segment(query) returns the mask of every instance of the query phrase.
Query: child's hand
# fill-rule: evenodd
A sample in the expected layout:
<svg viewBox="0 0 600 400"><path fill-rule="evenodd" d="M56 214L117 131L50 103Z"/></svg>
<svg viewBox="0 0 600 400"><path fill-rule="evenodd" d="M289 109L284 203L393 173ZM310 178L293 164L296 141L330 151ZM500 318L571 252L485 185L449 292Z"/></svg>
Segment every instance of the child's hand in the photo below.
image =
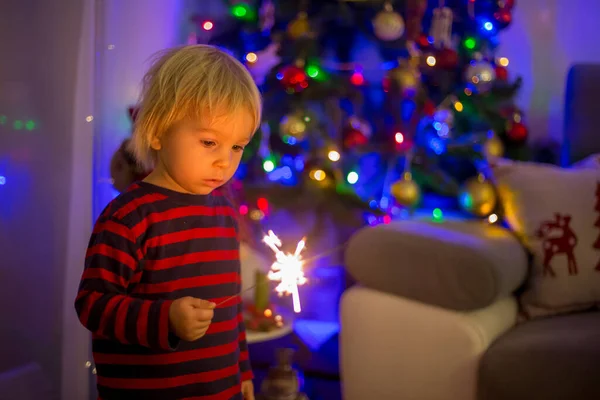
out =
<svg viewBox="0 0 600 400"><path fill-rule="evenodd" d="M200 299L188 296L175 300L171 305L169 311L169 317L170 327L173 333L183 340L191 342L199 339L204 336L210 324L214 314L215 303Z"/></svg>
<svg viewBox="0 0 600 400"><path fill-rule="evenodd" d="M243 399L246 400L255 400L254 393L254 389L252 380L247 380L242 382L241 390L242 390Z"/></svg>

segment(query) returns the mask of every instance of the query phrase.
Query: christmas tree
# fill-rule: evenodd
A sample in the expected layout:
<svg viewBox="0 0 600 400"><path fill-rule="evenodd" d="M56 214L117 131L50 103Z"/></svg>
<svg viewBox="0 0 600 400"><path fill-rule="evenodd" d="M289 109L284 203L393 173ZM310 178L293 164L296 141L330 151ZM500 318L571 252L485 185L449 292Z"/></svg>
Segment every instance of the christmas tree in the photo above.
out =
<svg viewBox="0 0 600 400"><path fill-rule="evenodd" d="M263 122L244 158L237 176L247 188L256 188L268 201L284 207L308 192L308 208L325 208L344 219L347 212L365 211L370 223L386 222L403 210L429 206L439 215L439 207L456 207L476 217L488 217L498 211L495 192L489 171L490 159L502 156L515 159L527 159L527 129L521 113L512 103L521 79L509 79L508 60L497 55L498 34L510 25L515 0L408 0L386 1L352 0L231 0L226 2L230 12L227 21L207 21L200 15L193 17L197 30L191 33L190 43L207 42L225 49L245 63L261 89L264 99Z"/></svg>

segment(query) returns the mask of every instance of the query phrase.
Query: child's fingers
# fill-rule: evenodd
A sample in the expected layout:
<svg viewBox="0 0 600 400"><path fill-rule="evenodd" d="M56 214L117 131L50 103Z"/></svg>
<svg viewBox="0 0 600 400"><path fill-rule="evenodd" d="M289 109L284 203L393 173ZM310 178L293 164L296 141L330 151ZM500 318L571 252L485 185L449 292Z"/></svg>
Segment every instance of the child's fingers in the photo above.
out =
<svg viewBox="0 0 600 400"><path fill-rule="evenodd" d="M198 308L207 309L214 309L216 305L215 303L205 300L197 298L193 298L192 303L191 303L194 307Z"/></svg>
<svg viewBox="0 0 600 400"><path fill-rule="evenodd" d="M210 322L214 316L214 311L211 309L201 308L197 308L194 310L195 318L197 321L206 322L206 321Z"/></svg>

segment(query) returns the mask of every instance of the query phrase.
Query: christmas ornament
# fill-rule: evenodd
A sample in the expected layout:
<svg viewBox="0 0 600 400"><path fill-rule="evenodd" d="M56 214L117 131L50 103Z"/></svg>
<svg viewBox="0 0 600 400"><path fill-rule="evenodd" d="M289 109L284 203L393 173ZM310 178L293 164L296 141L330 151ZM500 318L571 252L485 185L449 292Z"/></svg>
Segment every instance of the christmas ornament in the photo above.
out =
<svg viewBox="0 0 600 400"><path fill-rule="evenodd" d="M112 156L110 166L110 173L112 180L112 184L115 189L121 193L125 191L130 185L137 181L144 179L149 172L144 170L136 161L135 158L128 148L130 139L126 139L122 143L118 150Z"/></svg>
<svg viewBox="0 0 600 400"><path fill-rule="evenodd" d="M521 143L527 140L528 136L528 129L526 125L521 122L517 122L513 121L508 121L506 129L506 135L512 142L517 143Z"/></svg>
<svg viewBox="0 0 600 400"><path fill-rule="evenodd" d="M458 57L458 53L454 50L449 48L441 48L437 53L435 57L436 59L436 66L443 69L452 69L457 67L459 61Z"/></svg>
<svg viewBox="0 0 600 400"><path fill-rule="evenodd" d="M260 86L260 85L264 84L266 78L273 68L281 62L281 59L278 54L280 46L278 43L272 43L260 52L252 53L246 56L246 66L250 73L254 79L256 84ZM253 57L249 55L253 53Z"/></svg>
<svg viewBox="0 0 600 400"><path fill-rule="evenodd" d="M406 26L405 31L406 31L405 35L407 40L411 42L416 42L421 34L422 32L422 23L423 17L427 9L427 0L406 0L405 11L405 16L406 20L405 25Z"/></svg>
<svg viewBox="0 0 600 400"><path fill-rule="evenodd" d="M453 16L453 12L450 8L442 6L433 10L433 15L429 35L433 40L433 45L438 48L451 46Z"/></svg>
<svg viewBox="0 0 600 400"><path fill-rule="evenodd" d="M425 116L427 116L432 117L436 111L436 107L435 104L432 100L428 99L424 102L422 111Z"/></svg>
<svg viewBox="0 0 600 400"><path fill-rule="evenodd" d="M479 176L468 179L461 189L458 197L461 207L466 211L478 217L485 217L492 213L496 205L497 198L493 185L480 174Z"/></svg>
<svg viewBox="0 0 600 400"><path fill-rule="evenodd" d="M300 382L297 371L293 368L292 359L294 351L291 349L277 349L277 365L270 368L266 378L263 381L261 385L261 391L257 396L257 400L308 400L305 394L300 392Z"/></svg>
<svg viewBox="0 0 600 400"><path fill-rule="evenodd" d="M504 146L502 142L499 137L492 132L489 136L485 142L483 146L483 152L485 156L488 160L492 160L496 158L502 157L504 153Z"/></svg>
<svg viewBox="0 0 600 400"><path fill-rule="evenodd" d="M495 71L496 79L500 81L506 81L508 78L508 71L506 67L500 65L496 65L494 71Z"/></svg>
<svg viewBox="0 0 600 400"><path fill-rule="evenodd" d="M402 16L394 11L390 2L386 2L384 6L384 10L378 13L372 21L375 35L381 40L386 41L393 41L399 39L404 34L405 24Z"/></svg>
<svg viewBox="0 0 600 400"><path fill-rule="evenodd" d="M421 198L421 191L419 185L413 180L410 172L405 172L401 179L392 184L391 188L391 192L397 203L404 206L409 207L414 207L420 202Z"/></svg>
<svg viewBox="0 0 600 400"><path fill-rule="evenodd" d="M308 87L308 77L304 69L296 65L290 65L281 69L278 74L278 78L287 91L291 93L300 92Z"/></svg>
<svg viewBox="0 0 600 400"><path fill-rule="evenodd" d="M396 84L402 92L404 97L411 97L415 95L421 82L421 74L417 66L413 65L414 61L401 60L396 68L389 71L389 79Z"/></svg>
<svg viewBox="0 0 600 400"><path fill-rule="evenodd" d="M372 129L370 124L366 121L356 116L351 116L348 120L342 132L342 138L343 144L345 148L350 149L359 146L366 145L369 141L372 134Z"/></svg>
<svg viewBox="0 0 600 400"><path fill-rule="evenodd" d="M469 66L465 72L465 77L466 81L474 87L478 92L483 93L487 92L492 88L494 81L496 77L494 68L489 62L485 61L473 61Z"/></svg>
<svg viewBox="0 0 600 400"><path fill-rule="evenodd" d="M510 10L506 9L500 9L494 13L494 18L497 22L497 25L499 29L504 29L509 26L512 20L512 14Z"/></svg>
<svg viewBox="0 0 600 400"><path fill-rule="evenodd" d="M308 16L306 12L300 12L293 21L290 22L287 28L287 32L289 36L293 39L298 39L302 37L308 36L310 32L310 22L309 24Z"/></svg>
<svg viewBox="0 0 600 400"><path fill-rule="evenodd" d="M292 136L298 140L302 140L306 137L307 124L303 114L299 112L295 112L287 115L282 118L279 125L279 132L281 136Z"/></svg>

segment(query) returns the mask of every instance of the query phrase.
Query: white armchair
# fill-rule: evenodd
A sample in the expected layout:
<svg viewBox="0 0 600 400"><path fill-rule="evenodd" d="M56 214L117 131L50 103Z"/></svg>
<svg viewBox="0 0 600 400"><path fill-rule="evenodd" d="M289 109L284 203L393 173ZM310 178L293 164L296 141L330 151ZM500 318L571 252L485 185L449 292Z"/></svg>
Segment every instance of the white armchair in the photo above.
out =
<svg viewBox="0 0 600 400"><path fill-rule="evenodd" d="M351 241L346 256L348 270L360 284L348 290L343 296L341 311L341 371L344 400L476 400L478 373L481 358L492 342L515 325L517 318L517 303L512 293L524 280L527 269L526 254L516 239L506 230L478 222L474 223L452 222L441 224L406 221L361 230Z"/></svg>

